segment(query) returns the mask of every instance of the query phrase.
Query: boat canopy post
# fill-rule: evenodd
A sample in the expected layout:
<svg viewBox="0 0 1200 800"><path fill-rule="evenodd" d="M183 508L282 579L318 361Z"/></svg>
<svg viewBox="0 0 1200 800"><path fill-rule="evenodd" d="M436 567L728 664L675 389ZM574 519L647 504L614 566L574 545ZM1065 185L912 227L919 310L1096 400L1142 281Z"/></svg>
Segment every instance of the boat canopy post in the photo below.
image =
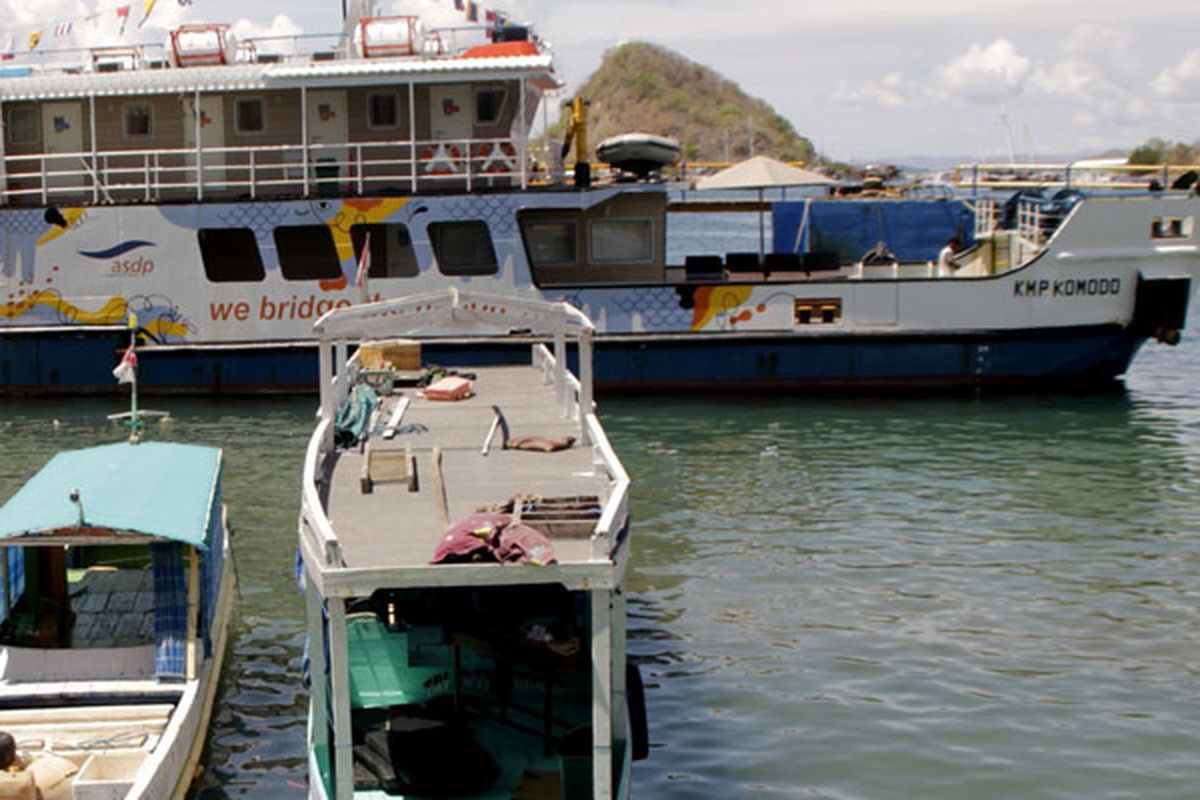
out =
<svg viewBox="0 0 1200 800"><path fill-rule="evenodd" d="M329 649L334 741L331 757L335 778L334 797L340 799L353 797L353 762L350 697L351 691L349 680L345 601L339 597L333 597L328 600Z"/></svg>
<svg viewBox="0 0 1200 800"><path fill-rule="evenodd" d="M332 382L328 379L333 373L333 350L332 343L327 340L322 339L318 345L319 365L320 413L322 418L332 421L336 410ZM331 449L333 445L333 425L329 424L326 434L325 449Z"/></svg>
<svg viewBox="0 0 1200 800"><path fill-rule="evenodd" d="M560 329L554 332L554 354L556 363L554 376L555 400L565 412L566 405L565 396L566 348L565 332Z"/></svg>
<svg viewBox="0 0 1200 800"><path fill-rule="evenodd" d="M593 413L593 382L592 353L593 347L591 330L584 329L580 331L578 342L580 392L578 400L578 414L582 443L590 444L589 430L586 421L588 415Z"/></svg>
<svg viewBox="0 0 1200 800"><path fill-rule="evenodd" d="M348 365L348 342L344 339L340 339L335 343L334 352L334 364L335 374L343 396L348 393L350 388L347 381Z"/></svg>
<svg viewBox="0 0 1200 800"><path fill-rule="evenodd" d="M308 632L320 631L321 639L317 639L310 634L308 652L310 661L309 666L311 725L314 749L324 746L327 756L331 758L329 735L330 721L328 717L329 701L328 669L325 658L327 650L325 638L327 634L324 622L320 593L311 576L306 565L304 573L305 600ZM321 780L319 754L314 761L313 752L310 756L310 764L318 768L310 774L310 780ZM324 786L327 795L330 787Z"/></svg>
<svg viewBox="0 0 1200 800"><path fill-rule="evenodd" d="M188 615L186 631L186 659L185 674L188 681L195 680L197 676L197 645L199 633L197 624L200 592L199 585L199 573L198 552L196 548L190 546L187 550L187 610Z"/></svg>
<svg viewBox="0 0 1200 800"><path fill-rule="evenodd" d="M611 718L612 700L612 654L610 637L612 633L612 591L595 591L590 594L592 625L591 669L593 676L592 728L593 797L612 797L612 722Z"/></svg>

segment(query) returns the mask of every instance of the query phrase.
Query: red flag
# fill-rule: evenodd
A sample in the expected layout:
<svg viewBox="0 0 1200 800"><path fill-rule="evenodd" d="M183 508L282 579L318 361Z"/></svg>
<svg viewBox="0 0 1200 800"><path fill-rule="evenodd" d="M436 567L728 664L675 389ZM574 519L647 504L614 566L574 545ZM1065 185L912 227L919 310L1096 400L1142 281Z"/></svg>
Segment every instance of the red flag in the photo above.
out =
<svg viewBox="0 0 1200 800"><path fill-rule="evenodd" d="M370 244L370 233L368 230L365 234L363 243L359 258L355 280L355 284L359 289L361 302L367 302L368 291L367 289L368 275L371 261Z"/></svg>
<svg viewBox="0 0 1200 800"><path fill-rule="evenodd" d="M112 372L118 383L132 383L136 382L136 376L137 358L133 344L130 344L123 355L121 361Z"/></svg>

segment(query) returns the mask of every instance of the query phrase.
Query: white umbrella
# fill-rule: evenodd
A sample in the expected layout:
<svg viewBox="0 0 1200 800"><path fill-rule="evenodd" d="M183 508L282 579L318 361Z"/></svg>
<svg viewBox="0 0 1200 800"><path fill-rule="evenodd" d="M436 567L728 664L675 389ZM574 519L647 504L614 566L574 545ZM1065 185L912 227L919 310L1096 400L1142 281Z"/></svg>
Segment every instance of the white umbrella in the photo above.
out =
<svg viewBox="0 0 1200 800"><path fill-rule="evenodd" d="M794 167L781 161L765 156L756 156L697 181L696 190L710 190L757 189L761 205L764 189L797 186L834 185L834 181L812 170ZM763 216L760 209L760 258L764 250Z"/></svg>
<svg viewBox="0 0 1200 800"><path fill-rule="evenodd" d="M755 156L698 181L695 187L699 190L720 189L762 189L792 186L833 185L834 181L812 170L794 167L781 161L765 156Z"/></svg>

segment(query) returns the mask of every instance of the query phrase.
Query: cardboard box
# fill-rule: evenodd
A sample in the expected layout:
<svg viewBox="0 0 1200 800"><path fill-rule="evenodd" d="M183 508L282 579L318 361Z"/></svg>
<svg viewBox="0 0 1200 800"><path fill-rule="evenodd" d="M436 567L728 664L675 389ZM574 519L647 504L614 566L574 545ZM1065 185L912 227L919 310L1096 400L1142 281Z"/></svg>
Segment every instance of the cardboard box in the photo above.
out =
<svg viewBox="0 0 1200 800"><path fill-rule="evenodd" d="M359 348L359 361L362 368L369 370L391 369L398 371L417 371L421 369L421 351L419 342L405 339L396 339L368 342L363 343Z"/></svg>

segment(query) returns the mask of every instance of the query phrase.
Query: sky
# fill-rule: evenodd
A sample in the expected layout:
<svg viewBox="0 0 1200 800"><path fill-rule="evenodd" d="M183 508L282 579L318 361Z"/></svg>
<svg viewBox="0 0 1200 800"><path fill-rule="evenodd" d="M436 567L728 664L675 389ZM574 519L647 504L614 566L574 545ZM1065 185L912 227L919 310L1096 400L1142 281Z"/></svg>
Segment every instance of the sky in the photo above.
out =
<svg viewBox="0 0 1200 800"><path fill-rule="evenodd" d="M1190 143L1200 138L1200 5L1196 0L1005 0L737 0L484 0L478 4L530 23L554 46L557 68L569 91L585 81L610 47L633 40L662 45L713 69L772 106L827 157L855 162L902 161L909 158L1039 160L1097 155L1112 149L1127 150L1155 137ZM139 28L144 0L2 0L6 28L21 49L34 29L44 30L42 47L54 46L57 21L78 20L63 42L110 43L117 32L116 7L133 3L124 41L163 42L169 29L182 21L232 22L240 36L332 32L341 28L341 0L241 0L158 0L144 26ZM453 15L454 0L402 0L409 13Z"/></svg>

